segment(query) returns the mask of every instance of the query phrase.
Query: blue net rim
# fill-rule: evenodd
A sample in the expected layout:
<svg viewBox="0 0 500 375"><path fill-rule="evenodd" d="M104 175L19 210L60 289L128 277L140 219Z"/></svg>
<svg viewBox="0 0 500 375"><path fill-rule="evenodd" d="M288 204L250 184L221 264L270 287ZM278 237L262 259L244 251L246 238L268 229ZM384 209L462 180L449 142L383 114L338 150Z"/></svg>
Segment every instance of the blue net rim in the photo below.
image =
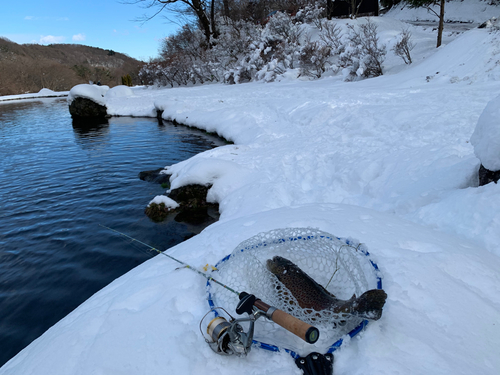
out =
<svg viewBox="0 0 500 375"><path fill-rule="evenodd" d="M252 342L253 346L266 350L274 352L279 352L283 351L289 353L295 360L301 356L291 349L281 348L275 345L262 342L261 341L253 340ZM382 281L379 270L378 265L370 259L370 253L364 248L358 249L366 256L368 257L370 263L375 271L377 282L377 289L382 289ZM347 333L352 338L364 329L368 325L369 321L364 319L360 324ZM207 280L208 299L208 303L211 309L215 308L216 306L213 300L212 292L211 294L211 284L210 280ZM341 338L336 341L328 348L327 353L332 353L341 347L344 340ZM314 238L316 236L299 236L295 237L291 237L287 240L293 241L300 240L309 240ZM348 245L352 245L350 240L337 237L332 237L320 235L320 238L332 239L334 238L344 242ZM233 255L229 254L221 259L215 266L216 269ZM246 250L251 250L251 248L244 248L239 250L242 252ZM258 246L266 246L268 245L264 242ZM282 242L286 241L285 238L277 241ZM219 315L217 311L213 310L216 316Z"/></svg>

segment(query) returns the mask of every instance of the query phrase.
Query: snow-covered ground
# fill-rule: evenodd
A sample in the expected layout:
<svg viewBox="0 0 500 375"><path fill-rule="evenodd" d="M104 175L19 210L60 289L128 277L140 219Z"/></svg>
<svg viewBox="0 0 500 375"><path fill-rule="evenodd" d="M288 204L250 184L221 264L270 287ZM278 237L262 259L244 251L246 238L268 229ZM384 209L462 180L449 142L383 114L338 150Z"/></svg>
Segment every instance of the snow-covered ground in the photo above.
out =
<svg viewBox="0 0 500 375"><path fill-rule="evenodd" d="M43 98L62 97L68 96L68 92L56 92L52 90L44 88L37 93L26 94L12 95L0 96L0 102L4 101L8 101L28 99L39 99Z"/></svg>
<svg viewBox="0 0 500 375"><path fill-rule="evenodd" d="M168 168L173 188L190 183L210 183L209 199L220 203L221 219L197 236L167 251L171 255L197 267L216 263L246 239L258 233L284 227L314 227L341 237L353 237L366 245L380 268L388 297L383 316L335 352L334 374L499 374L500 361L500 186L493 183L477 188L477 172L480 163L469 140L486 105L500 94L500 34L489 29L474 29L457 36L447 35L446 45L434 51L435 33L411 26L417 45L413 65L406 67L393 56L388 56L386 76L347 84L336 76L315 81L286 80L270 84L214 85L160 90L137 88L131 96L108 97L107 108L114 115L156 116L156 109L164 110L163 117L220 134L235 144L211 150ZM255 349L245 358L216 356L199 333L199 322L208 309L204 278L165 257L157 256L114 281L71 313L0 369L0 374L260 374L301 374L288 354ZM375 19L386 43L393 43L403 24L390 17ZM495 111L491 109L483 116L490 125Z"/></svg>
<svg viewBox="0 0 500 375"><path fill-rule="evenodd" d="M451 3L447 1L445 5L445 18L446 22L453 22L470 23L475 24L484 22L492 17L499 17L497 5L491 5L489 1L481 0L456 0ZM412 9L403 2L391 8L385 16L399 20L410 21L437 21L436 13L439 14L439 5L435 5L430 8L435 12L429 11L424 7Z"/></svg>

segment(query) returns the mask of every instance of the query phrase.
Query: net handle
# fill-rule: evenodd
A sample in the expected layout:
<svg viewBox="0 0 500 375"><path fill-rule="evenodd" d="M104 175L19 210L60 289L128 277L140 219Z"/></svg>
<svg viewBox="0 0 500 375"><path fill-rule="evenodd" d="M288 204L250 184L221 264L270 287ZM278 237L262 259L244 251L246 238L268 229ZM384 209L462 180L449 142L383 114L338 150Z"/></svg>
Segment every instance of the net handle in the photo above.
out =
<svg viewBox="0 0 500 375"><path fill-rule="evenodd" d="M283 311L269 305L258 299L254 302L254 306L265 312L268 317L274 322L290 332L294 334L310 344L314 344L319 338L319 330L315 327L298 319Z"/></svg>

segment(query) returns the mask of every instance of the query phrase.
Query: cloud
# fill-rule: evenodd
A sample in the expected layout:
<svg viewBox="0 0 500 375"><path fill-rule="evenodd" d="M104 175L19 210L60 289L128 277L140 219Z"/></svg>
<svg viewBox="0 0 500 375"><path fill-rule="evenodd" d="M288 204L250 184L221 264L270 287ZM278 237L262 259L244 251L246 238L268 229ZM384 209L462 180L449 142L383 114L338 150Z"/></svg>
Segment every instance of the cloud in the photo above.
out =
<svg viewBox="0 0 500 375"><path fill-rule="evenodd" d="M80 33L80 34L73 35L72 40L75 41L84 41L86 38L85 34Z"/></svg>
<svg viewBox="0 0 500 375"><path fill-rule="evenodd" d="M66 38L67 37L61 36L54 36L50 35L44 36L42 35L40 38L39 43L42 44L48 44L63 43Z"/></svg>
<svg viewBox="0 0 500 375"><path fill-rule="evenodd" d="M44 16L46 17L32 16L26 16L25 15L24 20L32 21L36 20L55 21L68 21L70 20L69 17L52 17Z"/></svg>
<svg viewBox="0 0 500 375"><path fill-rule="evenodd" d="M134 25L134 27L138 33L147 33L148 31L148 29L146 28L141 27L136 25Z"/></svg>

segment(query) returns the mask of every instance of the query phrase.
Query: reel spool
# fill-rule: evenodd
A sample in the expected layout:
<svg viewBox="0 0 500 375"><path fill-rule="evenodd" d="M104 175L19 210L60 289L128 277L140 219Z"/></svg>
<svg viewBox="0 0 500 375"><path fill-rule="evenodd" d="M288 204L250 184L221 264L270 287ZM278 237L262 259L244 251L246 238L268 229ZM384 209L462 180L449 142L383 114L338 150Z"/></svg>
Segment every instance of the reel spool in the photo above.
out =
<svg viewBox="0 0 500 375"><path fill-rule="evenodd" d="M254 322L262 315L260 311L256 311L246 318L236 319L229 314L225 309L219 307L210 309L200 322L200 330L206 341L215 353L228 356L235 355L240 357L245 356L250 352L253 339L254 327ZM214 313L215 317L206 324L206 334L202 331L202 326L207 317L210 313ZM246 332L241 323L245 323L250 323ZM228 318L217 313L217 310L222 310Z"/></svg>
<svg viewBox="0 0 500 375"><path fill-rule="evenodd" d="M230 349L229 348L230 339L227 331L232 325L224 318L220 316L217 316L208 323L207 329L207 333L213 341L209 343L213 350L219 353L224 353L228 354ZM216 343L216 346L212 345Z"/></svg>

